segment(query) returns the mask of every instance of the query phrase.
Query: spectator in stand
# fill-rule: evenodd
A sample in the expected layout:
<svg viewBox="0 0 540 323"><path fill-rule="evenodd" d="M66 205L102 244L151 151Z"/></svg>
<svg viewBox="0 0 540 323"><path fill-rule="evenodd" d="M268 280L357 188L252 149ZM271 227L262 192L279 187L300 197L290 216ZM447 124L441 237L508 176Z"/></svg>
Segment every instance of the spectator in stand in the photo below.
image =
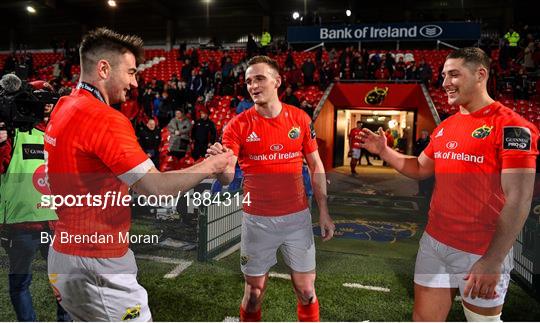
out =
<svg viewBox="0 0 540 323"><path fill-rule="evenodd" d="M159 146L161 142L161 130L157 127L154 119L148 119L146 125L142 127L137 129L137 138L140 145L143 150L153 162L156 168L159 169Z"/></svg>
<svg viewBox="0 0 540 323"><path fill-rule="evenodd" d="M302 84L303 79L301 70L294 65L293 65L289 73L289 76L288 81L292 86L294 90L297 90Z"/></svg>
<svg viewBox="0 0 540 323"><path fill-rule="evenodd" d="M373 55L369 60L367 66L367 79L371 80L375 79L375 74L378 68L378 65L375 58L376 56L377 55Z"/></svg>
<svg viewBox="0 0 540 323"><path fill-rule="evenodd" d="M168 95L173 105L176 106L180 105L180 92L178 88L178 81L171 80L168 84L168 91L167 89Z"/></svg>
<svg viewBox="0 0 540 323"><path fill-rule="evenodd" d="M417 69L415 61L411 61L407 67L406 70L405 75L405 79L408 80L416 80L418 76Z"/></svg>
<svg viewBox="0 0 540 323"><path fill-rule="evenodd" d="M292 68L295 64L292 52L292 50L289 50L287 53L287 55L284 64L286 68L292 69Z"/></svg>
<svg viewBox="0 0 540 323"><path fill-rule="evenodd" d="M322 65L320 66L319 71L319 79L320 89L323 90L329 85L331 79L330 76L330 67L328 62L324 61Z"/></svg>
<svg viewBox="0 0 540 323"><path fill-rule="evenodd" d="M199 66L199 57L198 50L195 48L194 48L191 53L190 58L191 56L191 64L194 68Z"/></svg>
<svg viewBox="0 0 540 323"><path fill-rule="evenodd" d="M314 75L316 68L315 64L312 61L310 57L308 57L301 67L304 79L304 85L312 85L314 81Z"/></svg>
<svg viewBox="0 0 540 323"><path fill-rule="evenodd" d="M432 76L433 78L432 70L429 64L423 60L421 60L417 70L417 79L421 80L427 87L431 84Z"/></svg>
<svg viewBox="0 0 540 323"><path fill-rule="evenodd" d="M388 51L385 55L384 64L389 74L389 78L394 78L394 76L395 60L391 53L389 52Z"/></svg>
<svg viewBox="0 0 540 323"><path fill-rule="evenodd" d="M144 91L144 92L141 98L141 102L145 113L148 117L152 117L153 115L153 101L154 93L153 93L151 88L147 87Z"/></svg>
<svg viewBox="0 0 540 323"><path fill-rule="evenodd" d="M403 154L406 154L407 152L408 137L407 132L403 132L402 136L401 137L397 139L396 147L396 151L397 151Z"/></svg>
<svg viewBox="0 0 540 323"><path fill-rule="evenodd" d="M508 41L510 49L510 54L511 58L516 58L517 55L519 50L518 44L520 39L520 34L515 31L513 27L510 27L508 31L504 36L504 38Z"/></svg>
<svg viewBox="0 0 540 323"><path fill-rule="evenodd" d="M528 76L524 67L521 67L518 72L515 76L514 88L513 90L514 96L514 100L528 100L529 98L528 93L529 87L529 83Z"/></svg>
<svg viewBox="0 0 540 323"><path fill-rule="evenodd" d="M154 95L154 98L152 102L153 110L152 116L155 117L159 117L159 113L162 102L163 101L161 96L159 92L155 92L157 93L151 92L155 94Z"/></svg>
<svg viewBox="0 0 540 323"><path fill-rule="evenodd" d="M338 81L339 79L340 68L337 57L336 58L332 60L329 66L329 71L330 81Z"/></svg>
<svg viewBox="0 0 540 323"><path fill-rule="evenodd" d="M404 62L404 57L402 56L400 56L397 63L396 62L394 71L393 75L393 78L397 80L401 80L405 79L405 76L406 66Z"/></svg>
<svg viewBox="0 0 540 323"><path fill-rule="evenodd" d="M534 49L535 51L535 46L534 42L530 42L526 47L524 50L523 59L523 66L527 72L533 72L535 68L535 64L533 59Z"/></svg>
<svg viewBox="0 0 540 323"><path fill-rule="evenodd" d="M187 86L187 82L181 81L178 84L178 99L177 106L181 106L186 105L189 99L189 92Z"/></svg>
<svg viewBox="0 0 540 323"><path fill-rule="evenodd" d="M227 50L225 50L224 52L223 50L223 54L220 61L220 66L223 66L228 59L231 59L232 62L232 59Z"/></svg>
<svg viewBox="0 0 540 323"><path fill-rule="evenodd" d="M353 49L352 51L351 47L346 47L342 52L339 58L339 63L341 66L345 65L347 59L351 60L353 55Z"/></svg>
<svg viewBox="0 0 540 323"><path fill-rule="evenodd" d="M341 65L340 78L341 79L349 80L353 78L353 73L352 66L351 62L350 57L346 56L345 59L344 63Z"/></svg>
<svg viewBox="0 0 540 323"><path fill-rule="evenodd" d="M121 104L121 112L130 120L133 125L135 124L135 118L138 116L139 112L139 107L137 101L131 98L130 93L129 91L126 95L126 101ZM135 90L134 88L132 91Z"/></svg>
<svg viewBox="0 0 540 323"><path fill-rule="evenodd" d="M198 69L193 69L191 73L191 77L188 84L188 102L194 104L197 99L200 95L204 95L204 89L203 82Z"/></svg>
<svg viewBox="0 0 540 323"><path fill-rule="evenodd" d="M180 76L181 74L181 80L186 81L184 82L189 82L190 78L191 78L193 66L192 67L191 61L189 58L185 58L184 63L181 69Z"/></svg>
<svg viewBox="0 0 540 323"><path fill-rule="evenodd" d="M353 78L357 80L362 80L366 78L366 72L365 67L363 63L363 59L362 56L358 55L353 60Z"/></svg>
<svg viewBox="0 0 540 323"><path fill-rule="evenodd" d="M254 104L254 103L250 95L248 94L246 95L244 95L242 100L239 103L236 108L236 114L239 114L247 110L253 106Z"/></svg>
<svg viewBox="0 0 540 323"><path fill-rule="evenodd" d="M378 80L387 80L390 78L390 74L384 63L384 59L383 61L375 72L375 79Z"/></svg>
<svg viewBox="0 0 540 323"><path fill-rule="evenodd" d="M70 80L71 80L72 76L71 69L73 65L73 62L69 57L64 60L63 71L63 76Z"/></svg>
<svg viewBox="0 0 540 323"><path fill-rule="evenodd" d="M538 40L536 40L534 44L535 44L535 46L533 54L533 60L535 68L536 69L540 68L540 41Z"/></svg>
<svg viewBox="0 0 540 323"><path fill-rule="evenodd" d="M487 90L491 97L497 97L498 95L498 81L500 73L500 68L497 62L493 60L492 60L490 65L490 69L489 76L487 84ZM442 73L438 73L441 75L438 77L442 78Z"/></svg>
<svg viewBox="0 0 540 323"><path fill-rule="evenodd" d="M61 74L60 61L56 61L53 65L52 75L54 79L56 79L60 78Z"/></svg>
<svg viewBox="0 0 540 323"><path fill-rule="evenodd" d="M306 99L303 99L300 105L300 109L301 109L307 113L310 117L311 118L313 118L314 108L314 106L309 103Z"/></svg>
<svg viewBox="0 0 540 323"><path fill-rule="evenodd" d="M511 53L510 54L511 51L509 45L509 41L506 39L504 39L500 50L499 53L499 64L502 70L506 71L508 67L508 63L510 59Z"/></svg>
<svg viewBox="0 0 540 323"><path fill-rule="evenodd" d="M316 51L315 56L315 63L318 65L316 66L320 66L322 65L323 53L323 47L321 46L319 46Z"/></svg>
<svg viewBox="0 0 540 323"><path fill-rule="evenodd" d="M244 93L244 89L246 88L244 76L243 74L240 74L237 79L234 86L234 96L238 96L243 94L241 93Z"/></svg>
<svg viewBox="0 0 540 323"><path fill-rule="evenodd" d="M214 76L216 72L217 72L220 70L220 66L214 57L211 57L209 61L208 66L209 74L212 76Z"/></svg>
<svg viewBox="0 0 540 323"><path fill-rule="evenodd" d="M254 39L254 36L251 32L248 36L248 40L246 46L246 50L247 58L249 59L255 55L258 51L258 46Z"/></svg>
<svg viewBox="0 0 540 323"><path fill-rule="evenodd" d="M215 72L214 80L213 85L214 83L214 94L217 95L223 95L223 82L222 75L220 71Z"/></svg>
<svg viewBox="0 0 540 323"><path fill-rule="evenodd" d="M205 156L207 150L210 146L216 142L216 135L217 133L215 125L208 117L210 113L205 109L200 110L200 117L195 123L192 130L192 139L194 144L194 148L192 154L193 158L196 160Z"/></svg>
<svg viewBox="0 0 540 323"><path fill-rule="evenodd" d="M60 97L65 96L67 96L71 94L72 90L72 88L70 87L61 87L58 92L58 94Z"/></svg>
<svg viewBox="0 0 540 323"><path fill-rule="evenodd" d="M280 100L282 102L286 104L292 105L296 107L300 107L300 102L298 98L294 95L292 87L289 84L286 89Z"/></svg>
<svg viewBox="0 0 540 323"><path fill-rule="evenodd" d="M157 92L161 93L161 92L159 88L158 80L154 77L150 82L150 84L148 85L152 90L153 92Z"/></svg>
<svg viewBox="0 0 540 323"><path fill-rule="evenodd" d="M336 59L338 54L337 53L336 49L334 48L332 48L328 53L329 61L332 62L333 62L335 58Z"/></svg>
<svg viewBox="0 0 540 323"><path fill-rule="evenodd" d="M16 53L12 53L5 59L3 72L2 73L3 75L6 74L13 72L16 68L18 64L19 64L15 54Z"/></svg>
<svg viewBox="0 0 540 323"><path fill-rule="evenodd" d="M234 65L231 57L227 57L223 65L222 66L221 72L223 80L225 83L229 83L232 81Z"/></svg>
<svg viewBox="0 0 540 323"><path fill-rule="evenodd" d="M198 120L200 117L200 115L201 111L206 110L205 96L199 96L197 99L196 103L194 105L195 110L195 114L192 114L191 118L194 120ZM189 114L188 117L190 117Z"/></svg>
<svg viewBox="0 0 540 323"><path fill-rule="evenodd" d="M172 99L167 91L163 91L161 99L162 97L161 103L158 109L159 110L158 115L159 125L163 126L169 123L173 115L173 112L176 105L174 103Z"/></svg>
<svg viewBox="0 0 540 323"><path fill-rule="evenodd" d="M191 133L192 124L190 120L185 117L184 111L180 110L175 110L175 118L172 119L167 126L170 134L170 142L169 149L170 155L180 158L184 157L189 148Z"/></svg>

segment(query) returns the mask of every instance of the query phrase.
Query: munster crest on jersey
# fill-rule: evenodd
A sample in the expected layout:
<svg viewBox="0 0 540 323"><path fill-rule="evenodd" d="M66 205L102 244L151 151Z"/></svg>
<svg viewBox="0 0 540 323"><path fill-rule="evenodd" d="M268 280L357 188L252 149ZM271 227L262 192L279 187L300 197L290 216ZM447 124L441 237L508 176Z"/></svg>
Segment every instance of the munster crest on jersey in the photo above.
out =
<svg viewBox="0 0 540 323"><path fill-rule="evenodd" d="M300 136L300 127L292 127L290 131L288 132L288 136L289 138L295 140L293 139L298 139Z"/></svg>
<svg viewBox="0 0 540 323"><path fill-rule="evenodd" d="M388 93L388 87L383 88L375 87L372 90L367 93L365 97L365 101L367 104L376 105L380 105L384 100Z"/></svg>
<svg viewBox="0 0 540 323"><path fill-rule="evenodd" d="M473 131L471 135L475 138L478 139L482 139L486 138L490 134L493 127L488 127L487 125L483 125L483 126L478 128Z"/></svg>

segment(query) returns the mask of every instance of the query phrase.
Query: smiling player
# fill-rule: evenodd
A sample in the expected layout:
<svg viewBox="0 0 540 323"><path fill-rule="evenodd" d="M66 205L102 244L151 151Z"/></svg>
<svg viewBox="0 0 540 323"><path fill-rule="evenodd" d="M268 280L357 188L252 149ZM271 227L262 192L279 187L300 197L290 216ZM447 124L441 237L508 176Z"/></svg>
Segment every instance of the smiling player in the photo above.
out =
<svg viewBox="0 0 540 323"><path fill-rule="evenodd" d="M447 57L442 73L449 104L460 106L460 111L443 122L435 129L428 146L419 157L405 156L387 147L384 132L380 128L377 134L364 128L363 133L364 146L372 153L377 154L402 174L417 179L423 179L435 174L436 182L429 213L428 225L420 243L415 269L415 299L413 319L417 321L445 321L458 289L463 299L463 310L468 321L500 321L501 313L513 263L512 246L528 215L532 197L537 149L538 129L505 106L489 97L486 86L489 74L490 58L479 48L463 48L453 52Z"/></svg>
<svg viewBox="0 0 540 323"><path fill-rule="evenodd" d="M241 243L241 268L245 278L245 289L240 311L240 321L261 321L261 305L266 287L269 269L276 264L276 249L281 249L286 264L290 267L293 286L298 299L297 312L299 321L319 321L319 304L315 291L315 246L313 237L311 217L308 207L302 176L302 158L305 157L312 174L312 180L315 198L319 208L321 232L325 241L331 239L335 228L327 209L326 179L323 165L318 153L316 140L309 116L300 109L280 102L277 91L281 84L278 65L275 61L265 56L256 56L249 61L246 76L247 88L255 104L253 109L249 109L233 119L224 130L223 145L217 143L208 150L209 154L216 155L232 150L245 175L244 194L250 194L251 204L244 207ZM219 178L224 184L233 181L234 169L231 165Z"/></svg>

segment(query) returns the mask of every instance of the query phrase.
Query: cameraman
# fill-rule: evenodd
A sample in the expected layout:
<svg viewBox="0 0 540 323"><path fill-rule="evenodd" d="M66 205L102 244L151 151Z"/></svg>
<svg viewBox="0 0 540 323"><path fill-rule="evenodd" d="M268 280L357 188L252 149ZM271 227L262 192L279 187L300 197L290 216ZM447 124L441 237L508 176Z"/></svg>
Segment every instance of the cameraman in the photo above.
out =
<svg viewBox="0 0 540 323"><path fill-rule="evenodd" d="M2 230L1 241L9 259L9 291L10 297L18 321L36 321L37 319L32 303L32 297L30 293L30 286L32 279L31 264L38 249L46 261L48 256L49 244L41 242L42 234L52 234L57 217L53 210L36 207L40 204L42 194L47 194L48 188L44 180L44 133L46 121L53 105L48 103L45 107L45 119L30 131L24 132L16 129L12 138L8 138L7 130L0 130L0 172L1 176L0 195L0 226ZM71 321L70 315L57 303L57 321ZM42 81L36 81L29 84L36 90L53 90L51 85Z"/></svg>

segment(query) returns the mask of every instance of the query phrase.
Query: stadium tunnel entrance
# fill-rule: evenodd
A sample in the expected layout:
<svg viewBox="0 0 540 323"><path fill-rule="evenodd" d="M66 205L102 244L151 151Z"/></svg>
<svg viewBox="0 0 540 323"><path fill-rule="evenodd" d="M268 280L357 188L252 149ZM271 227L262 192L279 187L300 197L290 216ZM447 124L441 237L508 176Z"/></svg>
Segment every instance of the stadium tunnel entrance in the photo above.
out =
<svg viewBox="0 0 540 323"><path fill-rule="evenodd" d="M416 83L368 82L360 83L337 83L332 86L321 104L321 108L314 123L320 153L324 166L328 170L348 164L350 160L347 156L349 149L348 134L351 129L356 126L356 121L361 120L367 128L375 131L380 125L384 129L391 128L395 138L405 133L408 137L405 153L413 154L413 145L424 128L431 133L440 121L427 90L423 85Z"/></svg>
<svg viewBox="0 0 540 323"><path fill-rule="evenodd" d="M416 115L415 111L385 110L374 110L369 107L363 107L352 109L338 109L336 117L336 131L334 153L334 161L335 167L349 165L351 158L347 155L351 148L349 144L348 135L356 126L357 121L363 122L363 127L375 132L381 127L385 130L390 129L394 138L407 138L407 142L405 152L411 156L413 153L413 141L410 139L416 137L414 124Z"/></svg>

